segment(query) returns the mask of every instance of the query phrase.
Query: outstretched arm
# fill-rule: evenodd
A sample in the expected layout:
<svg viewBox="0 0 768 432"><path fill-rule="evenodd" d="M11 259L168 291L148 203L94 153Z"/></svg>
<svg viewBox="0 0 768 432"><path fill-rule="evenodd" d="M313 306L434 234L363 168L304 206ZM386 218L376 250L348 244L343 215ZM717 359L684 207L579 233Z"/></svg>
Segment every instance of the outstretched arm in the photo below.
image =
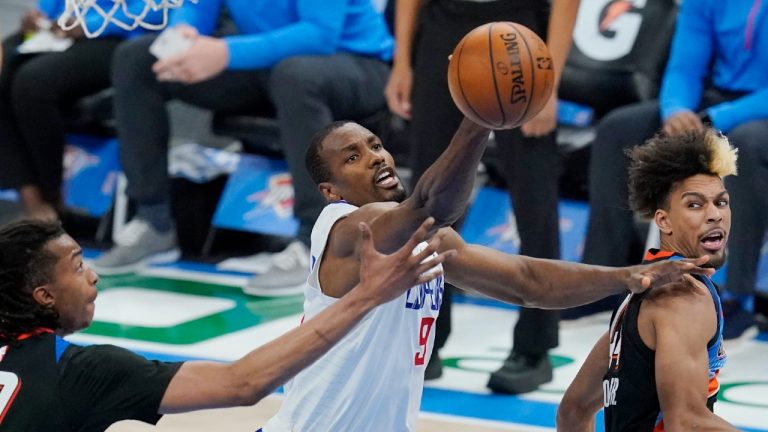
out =
<svg viewBox="0 0 768 432"><path fill-rule="evenodd" d="M347 257L355 253L357 246L354 241L357 224L362 221L370 222L377 248L386 254L399 248L426 217L434 217L436 228L448 226L457 220L465 211L470 197L476 176L476 170L486 146L489 130L476 124L465 118L454 135L448 147L421 177L409 198L398 204L388 203L372 203L362 207L335 224L328 244L333 254L339 257Z"/></svg>
<svg viewBox="0 0 768 432"><path fill-rule="evenodd" d="M602 379L608 365L609 351L609 342L607 331L599 338L563 397L557 411L557 432L593 432L595 428L595 415L603 406L603 394Z"/></svg>
<svg viewBox="0 0 768 432"><path fill-rule="evenodd" d="M438 276L440 272L429 270L454 254L453 250L445 252L422 264L438 248L440 240L436 238L430 241L429 246L419 254L412 255L412 251L421 241L425 240L434 221L428 218L401 249L390 255L383 255L375 250L370 229L363 223L359 228L362 239L360 282L345 296L316 316L282 336L252 351L241 359L231 364L207 362L186 362L171 381L161 403L159 413L183 412L197 409L254 404L327 352L340 340L371 310L376 306L396 298L411 286L424 283Z"/></svg>
<svg viewBox="0 0 768 432"><path fill-rule="evenodd" d="M445 228L439 233L443 238L443 247L457 249L457 257L445 268L447 281L461 288L474 291L505 302L543 309L556 309L576 306L629 290L635 292L641 292L651 287L678 280L686 273L711 275L714 270L698 268L709 259L704 256L695 260L665 261L652 264L618 268L588 265L508 254L487 247L465 243L455 231Z"/></svg>

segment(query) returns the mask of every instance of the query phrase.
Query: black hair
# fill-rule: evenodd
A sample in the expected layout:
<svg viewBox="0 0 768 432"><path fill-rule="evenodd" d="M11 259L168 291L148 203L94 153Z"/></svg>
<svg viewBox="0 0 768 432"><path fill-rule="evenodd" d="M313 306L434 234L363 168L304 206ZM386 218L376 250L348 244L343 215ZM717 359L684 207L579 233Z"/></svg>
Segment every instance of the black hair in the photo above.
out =
<svg viewBox="0 0 768 432"><path fill-rule="evenodd" d="M652 218L657 209L668 208L669 193L676 183L699 174L718 176L712 169L716 149L712 144L714 139L724 139L719 133L711 129L700 131L692 131L677 135L658 134L644 144L626 151L632 162L629 169L629 202L632 209L644 218Z"/></svg>
<svg viewBox="0 0 768 432"><path fill-rule="evenodd" d="M16 340L18 336L41 327L53 329L57 328L58 314L53 308L44 306L35 301L32 295L33 288L50 282L57 257L46 249L46 245L66 233L59 222L45 222L33 220L23 220L0 227L0 340L7 342Z"/></svg>
<svg viewBox="0 0 768 432"><path fill-rule="evenodd" d="M330 181L331 176L330 169L327 163L322 156L322 150L325 139L335 130L353 121L343 120L332 122L317 132L313 137L305 154L305 166L315 184L318 185L323 182Z"/></svg>

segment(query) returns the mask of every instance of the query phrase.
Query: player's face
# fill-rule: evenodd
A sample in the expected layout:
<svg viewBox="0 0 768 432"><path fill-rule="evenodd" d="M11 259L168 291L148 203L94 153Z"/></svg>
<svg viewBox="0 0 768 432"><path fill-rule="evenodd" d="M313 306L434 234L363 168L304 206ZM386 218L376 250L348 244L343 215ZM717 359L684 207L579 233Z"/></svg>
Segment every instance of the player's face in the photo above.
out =
<svg viewBox="0 0 768 432"><path fill-rule="evenodd" d="M331 171L331 181L320 185L324 195L330 200L342 199L356 206L361 206L372 202L393 201L401 202L406 196L404 188L395 170L395 163L390 153L385 150L379 138L365 128L355 123L348 123L335 130L328 135L323 143L322 154Z"/></svg>
<svg viewBox="0 0 768 432"><path fill-rule="evenodd" d="M715 176L703 175L695 175L680 182L671 189L669 199L669 208L667 212L666 221L661 221L667 225L662 227L663 238L671 242L670 247L687 257L696 257L706 255L710 257L709 265L717 268L721 266L725 260L727 239L731 224L731 211L729 205L729 197L721 179Z"/></svg>
<svg viewBox="0 0 768 432"><path fill-rule="evenodd" d="M83 329L89 326L94 316L95 306L94 302L97 296L96 284L99 276L84 263L81 248L69 235L63 235L47 243L46 248L58 258L53 270L48 287L50 294L53 298L53 305L59 315L59 327L62 332L69 333Z"/></svg>

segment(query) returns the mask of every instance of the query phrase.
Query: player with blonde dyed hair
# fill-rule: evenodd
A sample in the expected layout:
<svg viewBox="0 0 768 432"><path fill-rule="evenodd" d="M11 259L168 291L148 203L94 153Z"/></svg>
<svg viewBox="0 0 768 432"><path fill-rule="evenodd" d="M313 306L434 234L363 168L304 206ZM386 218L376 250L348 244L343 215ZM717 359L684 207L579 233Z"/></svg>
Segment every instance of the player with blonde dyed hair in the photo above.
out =
<svg viewBox="0 0 768 432"><path fill-rule="evenodd" d="M609 330L598 341L566 393L558 410L557 423L559 431L594 431L594 415L602 406L605 410L605 432L640 431L736 430L712 412L719 388L718 375L726 360L722 344L723 321L719 290L706 275L692 275L663 289L629 295L614 313ZM650 249L644 258L645 263L705 255L710 256L707 265L717 268L723 264L731 221L728 193L724 186L723 177L736 174L736 151L719 132L709 128L673 136L659 135L642 145L630 150L631 163L629 174L630 205L635 212L654 221L660 232L660 250Z"/></svg>

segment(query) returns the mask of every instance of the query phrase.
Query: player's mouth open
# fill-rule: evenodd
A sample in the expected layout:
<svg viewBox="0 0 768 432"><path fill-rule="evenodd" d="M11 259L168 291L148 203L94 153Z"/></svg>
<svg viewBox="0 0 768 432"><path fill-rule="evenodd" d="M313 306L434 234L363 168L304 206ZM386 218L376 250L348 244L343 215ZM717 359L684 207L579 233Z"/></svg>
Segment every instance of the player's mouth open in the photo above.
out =
<svg viewBox="0 0 768 432"><path fill-rule="evenodd" d="M378 171L374 179L375 184L379 187L387 189L394 187L399 183L393 169L388 167L385 167Z"/></svg>
<svg viewBox="0 0 768 432"><path fill-rule="evenodd" d="M718 229L709 232L705 234L700 238L700 242L705 250L709 251L714 252L718 251L723 248L725 240L725 234L722 230Z"/></svg>

